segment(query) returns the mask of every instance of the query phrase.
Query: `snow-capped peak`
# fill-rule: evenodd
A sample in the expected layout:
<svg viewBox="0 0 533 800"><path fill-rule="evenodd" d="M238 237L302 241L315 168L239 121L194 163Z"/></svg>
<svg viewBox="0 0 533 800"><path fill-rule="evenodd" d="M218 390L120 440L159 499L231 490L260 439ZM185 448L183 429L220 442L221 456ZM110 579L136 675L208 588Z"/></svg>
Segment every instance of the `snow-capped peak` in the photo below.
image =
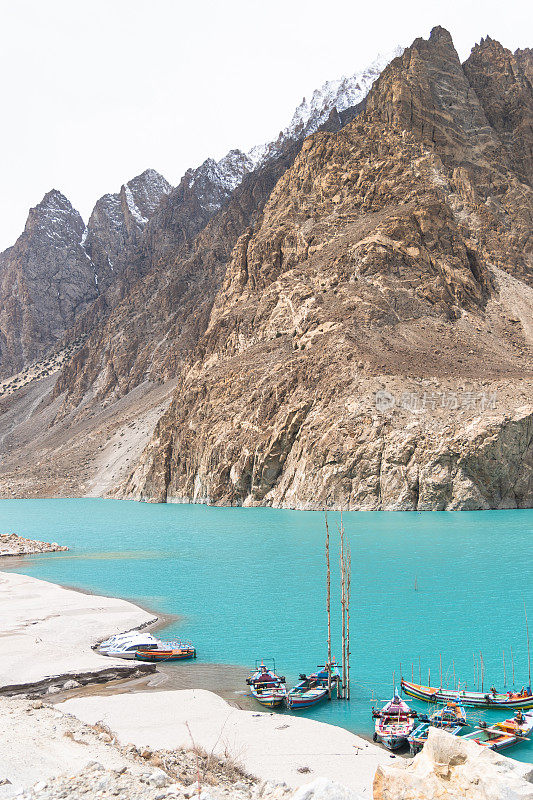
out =
<svg viewBox="0 0 533 800"><path fill-rule="evenodd" d="M270 155L274 151L289 140L311 135L319 129L327 120L335 108L339 113L358 104L366 97L374 82L392 59L402 54L404 48L398 47L386 54L379 54L369 66L362 70L357 71L352 75L325 82L320 88L315 90L309 100L304 97L302 101L295 111L289 125L280 133L277 142L257 146L248 152L248 156L255 166L261 165Z"/></svg>
<svg viewBox="0 0 533 800"><path fill-rule="evenodd" d="M188 171L184 177L189 187L195 186L202 206L206 210L213 214L241 182L246 174L261 166L277 154L288 141L310 135L318 130L327 120L335 108L339 113L360 103L367 95L376 79L391 60L403 53L403 48L399 47L387 54L381 54L367 67L351 75L327 82L314 92L308 101L305 97L295 111L289 125L281 131L276 141L256 146L246 153L238 149L232 150L218 162L211 158L206 159L197 169Z"/></svg>

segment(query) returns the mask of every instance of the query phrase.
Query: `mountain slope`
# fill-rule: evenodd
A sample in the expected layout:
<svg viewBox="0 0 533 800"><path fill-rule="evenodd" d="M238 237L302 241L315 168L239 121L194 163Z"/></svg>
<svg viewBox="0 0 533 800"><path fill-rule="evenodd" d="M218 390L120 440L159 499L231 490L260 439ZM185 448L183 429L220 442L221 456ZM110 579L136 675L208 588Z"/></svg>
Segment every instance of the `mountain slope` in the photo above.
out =
<svg viewBox="0 0 533 800"><path fill-rule="evenodd" d="M176 398L158 424L151 444L119 493L144 499L316 507L432 509L526 507L533 503L533 410L530 398L533 292L524 282L532 263L528 224L533 207L531 189L520 181L521 164L513 158L470 84L487 73L485 58L463 70L448 33L437 27L428 41L419 40L386 68L368 96L366 113L335 134L320 133L308 138L291 168L280 178L256 226L242 234L214 304L197 363L180 376Z"/></svg>

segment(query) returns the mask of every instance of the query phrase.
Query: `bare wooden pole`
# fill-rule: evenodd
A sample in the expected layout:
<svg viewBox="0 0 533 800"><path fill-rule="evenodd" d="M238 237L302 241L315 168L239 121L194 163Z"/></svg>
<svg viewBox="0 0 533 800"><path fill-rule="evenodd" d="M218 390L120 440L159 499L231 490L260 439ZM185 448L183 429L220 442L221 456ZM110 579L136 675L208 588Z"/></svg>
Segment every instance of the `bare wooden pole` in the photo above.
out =
<svg viewBox="0 0 533 800"><path fill-rule="evenodd" d="M421 685L421 658L419 654L419 685Z"/></svg>
<svg viewBox="0 0 533 800"><path fill-rule="evenodd" d="M452 660L453 670L453 687L455 691L456 685L456 679L455 668L455 664L454 660Z"/></svg>
<svg viewBox="0 0 533 800"><path fill-rule="evenodd" d="M351 583L351 551L348 545L346 560L346 651L346 699L350 700L350 605Z"/></svg>
<svg viewBox="0 0 533 800"><path fill-rule="evenodd" d="M345 591L345 566L344 543L344 530L342 518L342 513L341 513L340 536L340 568L341 590L341 627L342 649L342 689L341 696L345 699L346 689L346 614Z"/></svg>
<svg viewBox="0 0 533 800"><path fill-rule="evenodd" d="M515 684L515 680L514 661L513 653L512 644L510 647L512 666L512 675L513 687Z"/></svg>
<svg viewBox="0 0 533 800"><path fill-rule="evenodd" d="M414 683L414 665L412 662L412 683Z"/></svg>
<svg viewBox="0 0 533 800"><path fill-rule="evenodd" d="M481 651L480 652L480 656L481 676L481 690L483 693L484 689L484 666L483 657Z"/></svg>
<svg viewBox="0 0 533 800"><path fill-rule="evenodd" d="M474 671L474 692L476 688L477 668L477 664L476 660L475 653L473 653Z"/></svg>
<svg viewBox="0 0 533 800"><path fill-rule="evenodd" d="M325 546L327 572L326 581L326 594L327 616L327 665L328 687L328 695L331 700L331 662L332 658L331 647L331 582L330 559L330 540L327 513L325 510L326 543Z"/></svg>
<svg viewBox="0 0 533 800"><path fill-rule="evenodd" d="M442 690L442 655L440 652L439 656L440 660L440 687Z"/></svg>
<svg viewBox="0 0 533 800"><path fill-rule="evenodd" d="M528 623L527 612L525 598L524 599L524 608L526 631L527 642L528 660L528 686L531 687L531 664L530 643Z"/></svg>
<svg viewBox="0 0 533 800"><path fill-rule="evenodd" d="M503 656L503 668L504 684L504 688L506 685L506 672L505 655L505 651L503 648L502 652Z"/></svg>

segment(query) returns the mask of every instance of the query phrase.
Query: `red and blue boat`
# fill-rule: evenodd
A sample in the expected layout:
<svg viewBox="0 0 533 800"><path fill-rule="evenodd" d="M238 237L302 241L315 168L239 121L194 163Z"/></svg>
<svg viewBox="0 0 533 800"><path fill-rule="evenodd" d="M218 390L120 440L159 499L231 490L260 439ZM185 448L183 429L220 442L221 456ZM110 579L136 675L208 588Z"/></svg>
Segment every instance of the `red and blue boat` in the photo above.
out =
<svg viewBox="0 0 533 800"><path fill-rule="evenodd" d="M326 664L324 667L319 667L318 671L308 676L304 674L300 674L300 682L290 690L287 695L287 705L292 710L297 710L312 707L328 697L329 692L328 681L328 668ZM331 683L333 684L338 680L339 676L338 667L331 665Z"/></svg>

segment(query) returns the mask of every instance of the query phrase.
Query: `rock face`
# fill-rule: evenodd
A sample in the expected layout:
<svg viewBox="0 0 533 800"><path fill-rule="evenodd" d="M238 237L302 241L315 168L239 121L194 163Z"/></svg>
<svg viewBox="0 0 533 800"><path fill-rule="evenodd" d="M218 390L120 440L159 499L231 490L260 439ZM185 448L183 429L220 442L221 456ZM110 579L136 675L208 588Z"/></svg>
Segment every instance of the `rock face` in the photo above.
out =
<svg viewBox="0 0 533 800"><path fill-rule="evenodd" d="M378 767L374 780L373 793L374 800L455 800L463 797L472 800L530 800L533 796L533 773L531 765L521 764L496 753L432 727L427 742L422 751L411 761L398 760L389 767Z"/></svg>
<svg viewBox="0 0 533 800"><path fill-rule="evenodd" d="M447 32L436 28L428 42L420 40L387 67L370 92L365 113L337 133L319 133L307 139L293 165L281 176L256 225L240 235L212 310L196 363L182 373L176 398L157 426L152 444L120 492L142 499L318 508L325 506L372 509L459 509L529 507L533 501L532 410L530 396L533 294L526 282L531 270L531 189L518 178L509 155L467 79ZM491 169L497 174L487 195Z"/></svg>
<svg viewBox="0 0 533 800"><path fill-rule="evenodd" d="M0 378L18 371L27 363L40 358L60 341L65 332L98 295L93 264L81 245L85 225L80 215L60 192L53 190L47 194L39 204L30 210L24 231L15 244L0 256Z"/></svg>

